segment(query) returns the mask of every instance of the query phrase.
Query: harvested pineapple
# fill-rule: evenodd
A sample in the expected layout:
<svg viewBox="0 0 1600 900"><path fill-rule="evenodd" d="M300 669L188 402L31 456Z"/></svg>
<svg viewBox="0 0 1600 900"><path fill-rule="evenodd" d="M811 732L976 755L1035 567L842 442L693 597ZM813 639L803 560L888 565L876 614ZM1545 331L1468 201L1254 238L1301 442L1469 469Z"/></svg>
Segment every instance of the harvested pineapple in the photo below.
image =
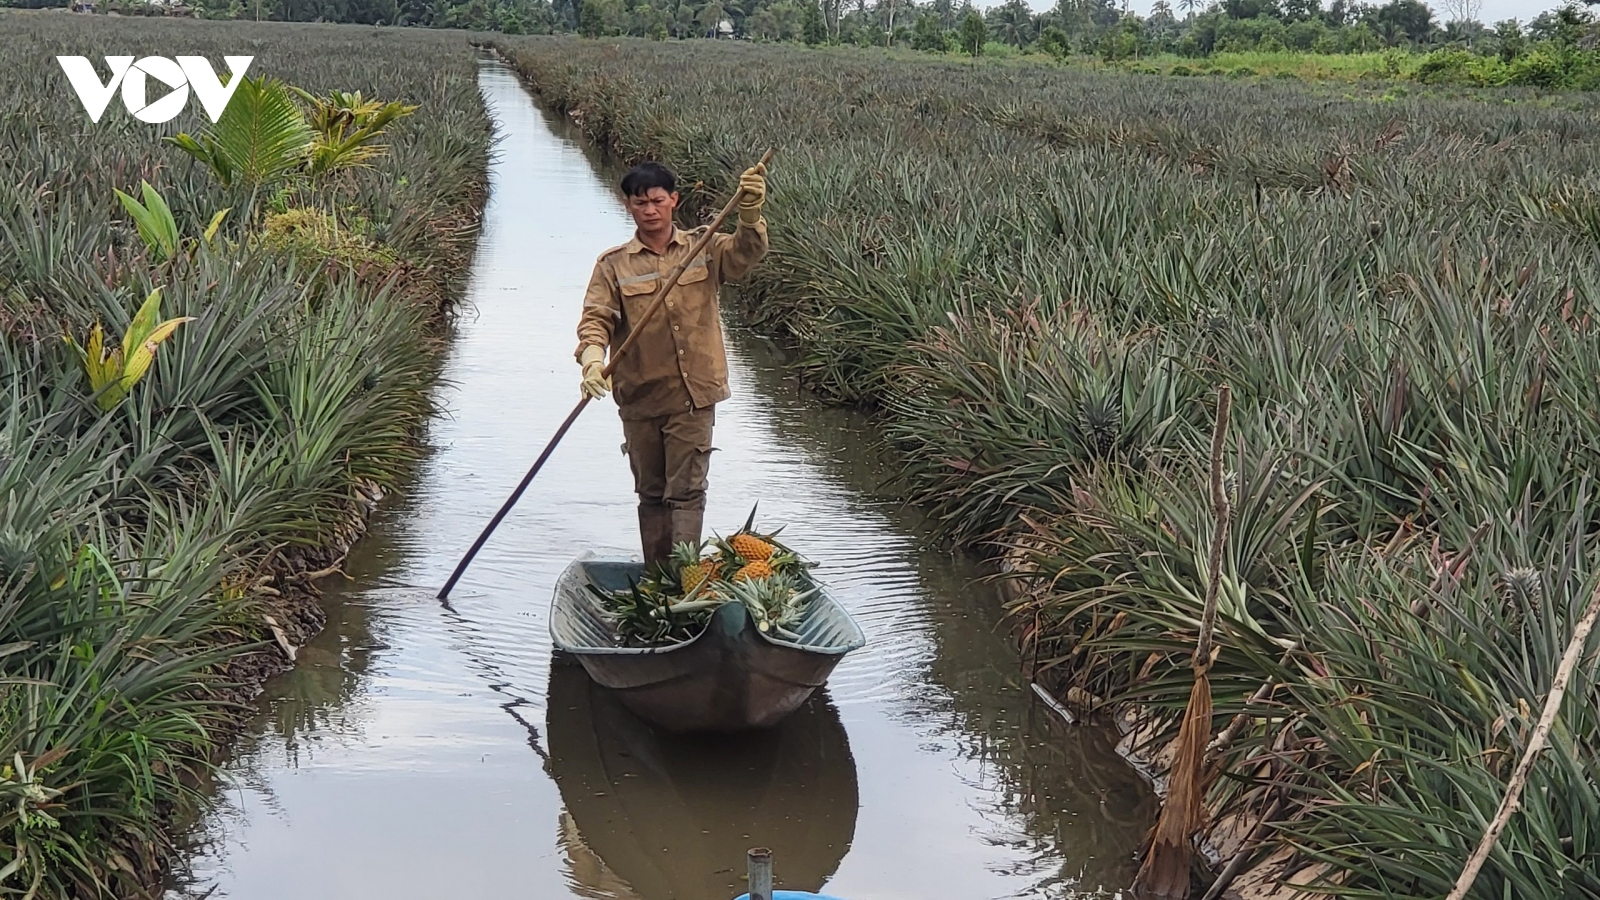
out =
<svg viewBox="0 0 1600 900"><path fill-rule="evenodd" d="M781 528L769 534L759 534L753 531L755 510L754 506L750 515L739 531L729 538L726 543L734 555L747 562L766 561L770 559L783 548L776 542L776 535Z"/></svg>
<svg viewBox="0 0 1600 900"><path fill-rule="evenodd" d="M693 594L704 582L718 580L719 570L719 561L713 557L702 558L702 546L696 546L683 541L674 546L672 561L679 580L679 584L683 595Z"/></svg>
<svg viewBox="0 0 1600 900"><path fill-rule="evenodd" d="M663 566L653 567L629 590L609 594L590 584L590 591L602 599L620 640L627 645L655 646L688 640L699 633L716 608L729 601L745 603L760 631L789 640L799 640L791 629L797 626L811 592L801 592L799 575L806 565L796 553L776 540L777 531L762 534L754 531L754 508L743 527L728 539L713 538L709 555L704 542L698 546L684 542L674 546L671 558Z"/></svg>
<svg viewBox="0 0 1600 900"><path fill-rule="evenodd" d="M755 535L745 532L741 532L736 534L729 539L729 544L739 557L753 562L768 560L776 550L773 544Z"/></svg>
<svg viewBox="0 0 1600 900"><path fill-rule="evenodd" d="M750 610L759 630L787 640L799 641L800 637L790 629L797 626L804 610L804 601L811 596L812 591L802 592L798 590L798 582L792 574L785 573L758 580L749 580L734 583L731 588L733 598L745 604Z"/></svg>
<svg viewBox="0 0 1600 900"><path fill-rule="evenodd" d="M771 578L776 572L769 563L763 559L755 559L740 567L734 574L732 580L738 582Z"/></svg>

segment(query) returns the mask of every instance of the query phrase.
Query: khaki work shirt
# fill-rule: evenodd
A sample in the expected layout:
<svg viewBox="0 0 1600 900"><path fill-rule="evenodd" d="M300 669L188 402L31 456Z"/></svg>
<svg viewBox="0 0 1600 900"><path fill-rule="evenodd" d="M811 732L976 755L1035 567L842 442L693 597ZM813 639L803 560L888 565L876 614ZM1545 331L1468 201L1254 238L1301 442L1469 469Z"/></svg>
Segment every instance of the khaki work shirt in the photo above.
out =
<svg viewBox="0 0 1600 900"><path fill-rule="evenodd" d="M613 371L614 394L622 419L644 419L708 407L730 396L717 292L722 284L743 278L769 249L764 219L752 226L741 225L732 233L716 233L698 259L691 262L659 311L644 327L642 335ZM663 279L687 254L706 226L687 231L676 228L664 254L658 255L637 238L598 257L586 294L577 332L579 342L576 357L588 343L617 349L627 339L634 322L642 319Z"/></svg>

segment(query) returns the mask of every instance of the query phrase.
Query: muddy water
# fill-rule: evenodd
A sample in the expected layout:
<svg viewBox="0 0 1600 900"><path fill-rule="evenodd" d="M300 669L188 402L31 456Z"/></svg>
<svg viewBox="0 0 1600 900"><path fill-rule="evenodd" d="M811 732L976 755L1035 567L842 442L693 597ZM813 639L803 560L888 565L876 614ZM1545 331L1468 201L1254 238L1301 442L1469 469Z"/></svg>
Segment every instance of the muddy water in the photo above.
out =
<svg viewBox="0 0 1600 900"><path fill-rule="evenodd" d="M465 315L448 364L432 453L411 490L391 500L347 567L352 579L326 598L331 622L294 671L271 684L252 733L241 743L215 810L196 828L186 878L171 894L245 900L400 900L447 897L723 900L739 893L745 847L774 847L778 886L862 899L1053 897L1113 892L1131 880L1130 855L1155 811L1149 795L1098 734L1066 727L1030 696L1008 637L994 629L999 606L966 563L922 546L922 523L882 487L890 473L873 455L862 420L807 401L755 335L735 335L730 353L734 398L720 407L707 526L727 533L759 498L763 521L788 523L786 538L820 563L818 573L859 621L871 642L837 668L828 688L776 731L747 737L667 740L641 725L575 668L552 664L545 621L552 583L563 566L584 549L623 557L637 552L634 509L619 423L608 401L585 414L444 606L431 596L577 397L572 329L594 255L626 238L631 228L592 158L540 112L507 70L485 61L480 82L500 134L489 208Z"/></svg>

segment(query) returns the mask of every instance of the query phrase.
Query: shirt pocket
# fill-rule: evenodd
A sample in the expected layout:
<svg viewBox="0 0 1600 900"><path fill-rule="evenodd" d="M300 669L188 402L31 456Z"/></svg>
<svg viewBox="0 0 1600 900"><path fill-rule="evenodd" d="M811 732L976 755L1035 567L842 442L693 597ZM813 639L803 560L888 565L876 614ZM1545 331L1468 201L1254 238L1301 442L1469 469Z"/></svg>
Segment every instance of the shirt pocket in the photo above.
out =
<svg viewBox="0 0 1600 900"><path fill-rule="evenodd" d="M705 281L709 277L710 267L709 255L703 255L700 259L685 269L678 283L682 285L690 285Z"/></svg>
<svg viewBox="0 0 1600 900"><path fill-rule="evenodd" d="M618 281L618 289L622 299L624 315L630 325L637 323L648 309L652 298L660 285L660 279L656 273L646 273L641 275L620 277Z"/></svg>
<svg viewBox="0 0 1600 900"><path fill-rule="evenodd" d="M697 323L715 311L716 286L710 275L709 255L703 255L697 264L693 264L685 269L672 295L672 301L679 304L677 313L688 322Z"/></svg>

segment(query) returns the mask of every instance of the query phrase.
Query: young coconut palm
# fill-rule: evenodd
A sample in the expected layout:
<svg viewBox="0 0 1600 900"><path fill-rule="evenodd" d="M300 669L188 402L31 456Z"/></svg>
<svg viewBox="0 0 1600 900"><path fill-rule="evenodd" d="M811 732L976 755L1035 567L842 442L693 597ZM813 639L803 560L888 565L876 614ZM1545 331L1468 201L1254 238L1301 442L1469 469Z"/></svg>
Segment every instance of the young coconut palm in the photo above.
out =
<svg viewBox="0 0 1600 900"><path fill-rule="evenodd" d="M215 123L196 137L184 132L165 140L206 165L224 187L239 185L256 188L282 181L303 167L314 133L303 113L295 103L287 85L277 79L244 77L225 110Z"/></svg>
<svg viewBox="0 0 1600 900"><path fill-rule="evenodd" d="M315 177L341 169L364 166L387 150L376 142L393 123L412 114L419 107L398 102L364 98L361 92L334 91L324 98L295 87L290 89L313 109L307 121L316 135L308 150L306 164L308 173Z"/></svg>

